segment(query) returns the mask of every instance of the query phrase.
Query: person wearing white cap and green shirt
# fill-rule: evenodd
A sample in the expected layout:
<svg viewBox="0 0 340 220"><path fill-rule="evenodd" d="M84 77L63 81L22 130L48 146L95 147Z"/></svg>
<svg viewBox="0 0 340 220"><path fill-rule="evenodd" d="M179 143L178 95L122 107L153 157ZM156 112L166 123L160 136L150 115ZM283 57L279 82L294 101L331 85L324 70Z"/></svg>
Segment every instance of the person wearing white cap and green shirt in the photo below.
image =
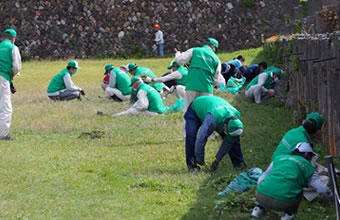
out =
<svg viewBox="0 0 340 220"><path fill-rule="evenodd" d="M78 62L75 60L70 60L67 64L66 68L63 69L52 78L48 86L47 90L47 94L50 99L56 101L67 101L75 99L77 99L81 100L80 95L85 95L85 92L79 87L74 84L71 78L74 74L75 75L80 68Z"/></svg>
<svg viewBox="0 0 340 220"><path fill-rule="evenodd" d="M265 70L253 79L247 86L245 92L246 97L247 97L252 100L254 100L256 104L261 104L264 98L269 98L275 95L275 90L273 89L276 83L277 84L278 83L281 77L283 72L282 69L272 66L270 66Z"/></svg>
<svg viewBox="0 0 340 220"><path fill-rule="evenodd" d="M243 131L243 124L240 118L240 112L224 99L216 96L200 96L193 101L184 115L185 122L185 131L186 133L185 142L186 162L189 173L200 169L198 165L205 165L205 146L210 135L215 131L219 133L223 140L221 145L215 157L215 159L211 166L211 172L217 169L220 162L227 153L228 153L234 167L239 168L246 167L241 149L240 140L240 136Z"/></svg>
<svg viewBox="0 0 340 220"><path fill-rule="evenodd" d="M118 113L116 113L112 115L113 117L127 115L152 115L152 116L161 114L165 112L165 107L162 100L161 95L154 88L149 85L145 84L140 78L133 77L132 80L132 87L135 92L137 95L137 100L128 110Z"/></svg>
<svg viewBox="0 0 340 220"><path fill-rule="evenodd" d="M196 97L204 95L213 95L214 86L217 87L221 84L225 85L225 81L221 73L221 63L219 59L215 53L218 50L219 44L217 40L213 38L208 38L206 42L202 47L198 47L192 48L184 52L176 51L175 60L178 64L182 65L190 63L187 77L186 82L186 93L184 111L185 112L190 104Z"/></svg>
<svg viewBox="0 0 340 220"><path fill-rule="evenodd" d="M105 89L105 94L107 98L112 99L115 101L121 102L124 101L128 101L130 98L131 93L132 89L131 84L131 80L129 76L119 68L115 67L111 64L106 64L104 68L106 74L108 71L109 77L109 83Z"/></svg>
<svg viewBox="0 0 340 220"><path fill-rule="evenodd" d="M330 188L325 184L320 184L319 178L311 161L313 157L318 155L314 152L310 143L302 142L295 145L291 154L283 154L274 158L270 173L258 184L256 192L256 205L252 211L251 215L256 218L260 218L264 216L267 209L283 212L281 220L288 220L294 218L298 210L299 205L302 199L303 188L309 186L315 189L318 193L322 193L326 195L330 195Z"/></svg>
<svg viewBox="0 0 340 220"><path fill-rule="evenodd" d="M22 66L21 61L21 56L18 47L14 44L17 36L17 34L15 30L11 28L6 28L2 33L3 40L0 43L0 140L10 140L12 139L9 131L11 123L12 114L11 91L11 84L14 77L19 74Z"/></svg>
<svg viewBox="0 0 340 220"><path fill-rule="evenodd" d="M177 62L173 60L167 68L171 70L172 71L168 74L161 77L152 78L148 77L144 78L143 81L148 82L159 82L163 83L174 80L175 84L175 85L171 86L170 90L168 91L173 92L176 94L176 103L168 108L167 112L177 112L182 111L184 107L185 89L185 85L188 72L187 68L183 66L178 64Z"/></svg>

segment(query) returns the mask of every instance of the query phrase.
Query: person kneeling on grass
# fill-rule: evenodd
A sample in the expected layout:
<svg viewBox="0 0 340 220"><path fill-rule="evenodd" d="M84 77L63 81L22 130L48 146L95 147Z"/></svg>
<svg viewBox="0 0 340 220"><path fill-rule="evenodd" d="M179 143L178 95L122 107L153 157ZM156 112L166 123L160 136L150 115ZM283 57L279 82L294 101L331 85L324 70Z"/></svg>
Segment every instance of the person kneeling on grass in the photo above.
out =
<svg viewBox="0 0 340 220"><path fill-rule="evenodd" d="M228 152L234 167L246 167L240 145L240 136L243 131L243 124L241 120L239 111L236 109L225 100L216 96L199 96L192 102L184 116L185 122L185 131L186 135L185 140L186 162L189 173L200 169L199 165L205 165L205 147L208 137L215 131L219 133L223 140L221 145L216 155L216 158L211 166L211 171L217 170L219 163Z"/></svg>
<svg viewBox="0 0 340 220"><path fill-rule="evenodd" d="M129 76L119 68L115 67L111 64L107 64L104 68L105 69L105 73L109 74L109 82L105 89L105 92L106 98L111 99L118 102L127 101L131 98L130 97L132 89L131 84L131 80Z"/></svg>
<svg viewBox="0 0 340 220"><path fill-rule="evenodd" d="M247 85L245 93L246 97L247 97L255 101L256 104L261 104L264 98L269 98L275 95L275 92L274 87L276 83L278 83L281 77L282 73L282 69L272 66L270 67L269 67L262 73L257 76Z"/></svg>
<svg viewBox="0 0 340 220"><path fill-rule="evenodd" d="M136 92L137 96L137 100L128 110L118 113L112 115L113 117L117 116L128 115L138 115L142 114L149 115L157 115L161 114L165 112L165 107L162 100L161 95L152 87L146 84L139 78L133 78L132 83L132 87L135 92Z"/></svg>
<svg viewBox="0 0 340 220"><path fill-rule="evenodd" d="M85 92L79 87L74 84L71 78L72 76L76 74L79 68L78 62L74 60L70 60L67 65L65 69L62 70L57 74L53 77L48 86L47 92L49 98L56 101L56 100L65 101L76 99L80 99L80 95L85 95Z"/></svg>
<svg viewBox="0 0 340 220"><path fill-rule="evenodd" d="M311 145L305 142L303 143L298 143L291 155L282 155L275 157L269 174L258 184L256 192L256 200L257 204L252 211L251 215L256 218L264 217L266 208L281 212L284 212L280 220L286 220L293 219L298 210L299 205L302 199L304 187L309 186L313 188L320 193L330 194L329 187L320 183L318 174L315 171L315 169L310 160L317 155L313 150Z"/></svg>

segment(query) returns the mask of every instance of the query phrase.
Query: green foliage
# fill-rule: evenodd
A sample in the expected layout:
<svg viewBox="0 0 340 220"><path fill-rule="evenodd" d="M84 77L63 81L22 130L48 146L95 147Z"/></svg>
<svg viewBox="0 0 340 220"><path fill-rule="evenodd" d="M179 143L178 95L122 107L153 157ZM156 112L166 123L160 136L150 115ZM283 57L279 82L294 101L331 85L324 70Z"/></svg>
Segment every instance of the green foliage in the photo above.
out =
<svg viewBox="0 0 340 220"><path fill-rule="evenodd" d="M302 31L302 21L300 20L295 20L293 24L294 29L294 33L301 33Z"/></svg>
<svg viewBox="0 0 340 220"><path fill-rule="evenodd" d="M256 3L256 1L254 0L242 0L242 4L246 7L248 8L252 8L255 7Z"/></svg>
<svg viewBox="0 0 340 220"><path fill-rule="evenodd" d="M286 40L284 41L279 41L272 43L266 43L263 45L263 49L264 55L269 63L280 66L284 63L284 59L287 58L287 54L293 53L292 52L292 43L290 40Z"/></svg>

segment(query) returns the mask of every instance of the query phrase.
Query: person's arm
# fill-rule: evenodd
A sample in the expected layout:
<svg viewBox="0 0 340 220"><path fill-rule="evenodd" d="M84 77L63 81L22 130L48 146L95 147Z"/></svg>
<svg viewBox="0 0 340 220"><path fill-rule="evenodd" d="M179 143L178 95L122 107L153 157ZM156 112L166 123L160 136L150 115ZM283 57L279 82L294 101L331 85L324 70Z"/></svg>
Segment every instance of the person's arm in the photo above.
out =
<svg viewBox="0 0 340 220"><path fill-rule="evenodd" d="M160 44L163 43L163 33L161 31L157 31L155 34L155 42L156 44Z"/></svg>
<svg viewBox="0 0 340 220"><path fill-rule="evenodd" d="M67 90L75 91L79 91L82 89L78 87L73 83L73 82L71 78L71 75L70 74L66 74L63 78L65 86Z"/></svg>
<svg viewBox="0 0 340 220"><path fill-rule="evenodd" d="M221 85L225 86L226 84L225 80L221 73L221 63L220 60L216 69L216 71L214 77L214 86L221 86Z"/></svg>
<svg viewBox="0 0 340 220"><path fill-rule="evenodd" d="M257 185L261 184L264 179L265 179L267 175L271 173L273 165L273 162L271 162L271 163L268 167L266 171L264 172L263 173L259 178L257 182Z"/></svg>
<svg viewBox="0 0 340 220"><path fill-rule="evenodd" d="M195 154L196 162L201 165L203 165L205 162L204 158L205 156L205 146L207 142L208 137L213 133L216 128L216 123L215 118L211 115L213 114L208 113L205 117L199 130L197 134L197 136L195 146Z"/></svg>
<svg viewBox="0 0 340 220"><path fill-rule="evenodd" d="M178 71L175 71L165 76L161 77L152 78L151 81L154 82L162 82L162 83L172 80L180 79L182 78L182 74Z"/></svg>
<svg viewBox="0 0 340 220"><path fill-rule="evenodd" d="M265 73L261 73L260 75L259 73L258 81L257 85L259 85L263 86L265 83L267 79L268 75Z"/></svg>
<svg viewBox="0 0 340 220"><path fill-rule="evenodd" d="M148 99L147 98L147 94L144 90L140 90L137 94L138 99L130 108L125 111L111 115L114 117L116 116L131 115L136 115L143 111L147 110L149 103Z"/></svg>
<svg viewBox="0 0 340 220"><path fill-rule="evenodd" d="M12 72L13 76L17 75L20 71L22 67L21 58L20 52L18 47L16 46L15 45L12 51Z"/></svg>
<svg viewBox="0 0 340 220"><path fill-rule="evenodd" d="M110 72L109 85L108 86L112 88L116 88L116 73L112 71Z"/></svg>
<svg viewBox="0 0 340 220"><path fill-rule="evenodd" d="M189 63L192 57L192 55L193 49L188 49L187 51L183 52L177 51L175 57L175 61L181 65L188 63Z"/></svg>

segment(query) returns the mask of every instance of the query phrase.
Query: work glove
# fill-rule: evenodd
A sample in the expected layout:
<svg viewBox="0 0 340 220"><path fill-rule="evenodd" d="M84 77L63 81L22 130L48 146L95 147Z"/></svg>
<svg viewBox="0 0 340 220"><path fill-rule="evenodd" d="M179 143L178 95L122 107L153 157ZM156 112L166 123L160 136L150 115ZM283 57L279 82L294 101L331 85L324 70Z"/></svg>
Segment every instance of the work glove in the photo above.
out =
<svg viewBox="0 0 340 220"><path fill-rule="evenodd" d="M152 78L148 76L142 76L142 80L146 83L151 83L152 82Z"/></svg>
<svg viewBox="0 0 340 220"><path fill-rule="evenodd" d="M16 90L13 83L11 81L10 86L10 90L12 94L16 93Z"/></svg>
<svg viewBox="0 0 340 220"><path fill-rule="evenodd" d="M85 96L85 94L84 90L80 90L80 94L83 96Z"/></svg>

